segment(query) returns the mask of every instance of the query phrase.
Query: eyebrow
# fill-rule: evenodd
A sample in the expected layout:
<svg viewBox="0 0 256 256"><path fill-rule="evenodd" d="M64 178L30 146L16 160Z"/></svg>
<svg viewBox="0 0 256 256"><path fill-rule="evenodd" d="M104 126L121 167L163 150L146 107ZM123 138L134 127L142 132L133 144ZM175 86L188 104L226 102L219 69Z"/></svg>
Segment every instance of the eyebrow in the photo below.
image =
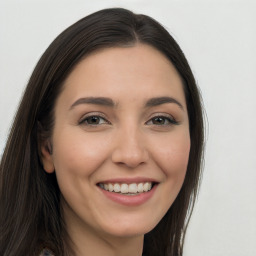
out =
<svg viewBox="0 0 256 256"><path fill-rule="evenodd" d="M184 108L182 104L178 101L175 99L171 97L155 97L157 98L152 98L147 101L145 106L148 107L152 107L160 105L167 103L172 103L177 104L183 111L184 109Z"/></svg>
<svg viewBox="0 0 256 256"><path fill-rule="evenodd" d="M88 104L99 105L104 106L113 107L117 106L117 102L116 104L111 98L103 97L83 97L85 98L80 98L73 103L70 108L70 110L74 108L76 106L82 104ZM152 98L147 101L145 105L145 107L152 107L168 103L172 103L176 104L183 110L184 110L183 106L180 102L173 98L164 96L165 97L158 97Z"/></svg>
<svg viewBox="0 0 256 256"><path fill-rule="evenodd" d="M85 98L80 98L71 105L70 110L76 106L82 104L90 104L106 106L113 107L116 105L113 101L112 99L104 97L87 97Z"/></svg>

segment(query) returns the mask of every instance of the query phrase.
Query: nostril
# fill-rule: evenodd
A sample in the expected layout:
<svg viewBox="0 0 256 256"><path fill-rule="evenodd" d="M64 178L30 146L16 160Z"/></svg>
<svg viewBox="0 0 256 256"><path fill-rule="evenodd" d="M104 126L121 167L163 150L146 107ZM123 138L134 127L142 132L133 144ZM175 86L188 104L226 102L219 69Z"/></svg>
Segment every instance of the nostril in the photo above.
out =
<svg viewBox="0 0 256 256"><path fill-rule="evenodd" d="M114 144L115 145L112 152L112 161L117 164L122 165L124 165L130 168L134 168L141 164L145 163L148 161L149 157L148 152L144 144L146 143L139 138L135 138L135 135L128 134L127 131L116 138L116 140Z"/></svg>
<svg viewBox="0 0 256 256"><path fill-rule="evenodd" d="M129 152L126 150L120 151L122 150L118 150L112 153L112 161L117 164L125 166L129 168L135 168L138 166L147 162L147 157L145 152Z"/></svg>

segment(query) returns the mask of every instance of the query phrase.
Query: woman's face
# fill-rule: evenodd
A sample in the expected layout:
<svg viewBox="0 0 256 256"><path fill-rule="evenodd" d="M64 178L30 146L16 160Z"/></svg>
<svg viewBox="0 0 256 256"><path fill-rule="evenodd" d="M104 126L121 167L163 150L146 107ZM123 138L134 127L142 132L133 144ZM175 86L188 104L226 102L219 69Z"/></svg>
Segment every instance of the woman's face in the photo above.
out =
<svg viewBox="0 0 256 256"><path fill-rule="evenodd" d="M190 148L189 124L185 98L180 77L171 63L157 50L147 45L139 44L133 47L105 49L90 55L79 63L65 81L63 89L57 100L55 108L55 124L51 140L53 153L49 154L46 147L42 147L44 168L48 172L55 171L62 196L62 206L64 210L64 217L68 227L75 233L79 230L86 230L92 234L125 237L142 235L152 230L165 214L175 199L182 185L186 172Z"/></svg>

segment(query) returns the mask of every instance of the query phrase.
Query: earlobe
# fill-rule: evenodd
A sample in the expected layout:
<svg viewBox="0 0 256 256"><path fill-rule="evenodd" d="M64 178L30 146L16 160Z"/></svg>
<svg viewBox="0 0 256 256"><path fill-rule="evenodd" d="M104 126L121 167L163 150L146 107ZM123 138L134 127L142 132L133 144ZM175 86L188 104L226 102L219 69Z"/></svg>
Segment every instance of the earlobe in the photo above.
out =
<svg viewBox="0 0 256 256"><path fill-rule="evenodd" d="M50 142L48 141L50 140L47 140L43 142L40 149L41 151L41 159L44 169L47 173L53 173L55 169L54 167L52 151L52 147Z"/></svg>

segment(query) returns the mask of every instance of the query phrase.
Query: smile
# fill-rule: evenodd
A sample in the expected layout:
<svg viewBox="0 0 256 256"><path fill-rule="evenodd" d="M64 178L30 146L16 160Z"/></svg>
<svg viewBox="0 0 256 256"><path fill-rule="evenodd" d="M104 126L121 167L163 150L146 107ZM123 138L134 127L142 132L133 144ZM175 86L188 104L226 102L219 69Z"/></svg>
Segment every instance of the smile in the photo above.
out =
<svg viewBox="0 0 256 256"><path fill-rule="evenodd" d="M153 185L152 182L143 182L139 183L133 183L129 184L125 183L99 183L98 185L103 189L107 191L121 194L130 195L137 195L141 193L147 192L151 190Z"/></svg>

